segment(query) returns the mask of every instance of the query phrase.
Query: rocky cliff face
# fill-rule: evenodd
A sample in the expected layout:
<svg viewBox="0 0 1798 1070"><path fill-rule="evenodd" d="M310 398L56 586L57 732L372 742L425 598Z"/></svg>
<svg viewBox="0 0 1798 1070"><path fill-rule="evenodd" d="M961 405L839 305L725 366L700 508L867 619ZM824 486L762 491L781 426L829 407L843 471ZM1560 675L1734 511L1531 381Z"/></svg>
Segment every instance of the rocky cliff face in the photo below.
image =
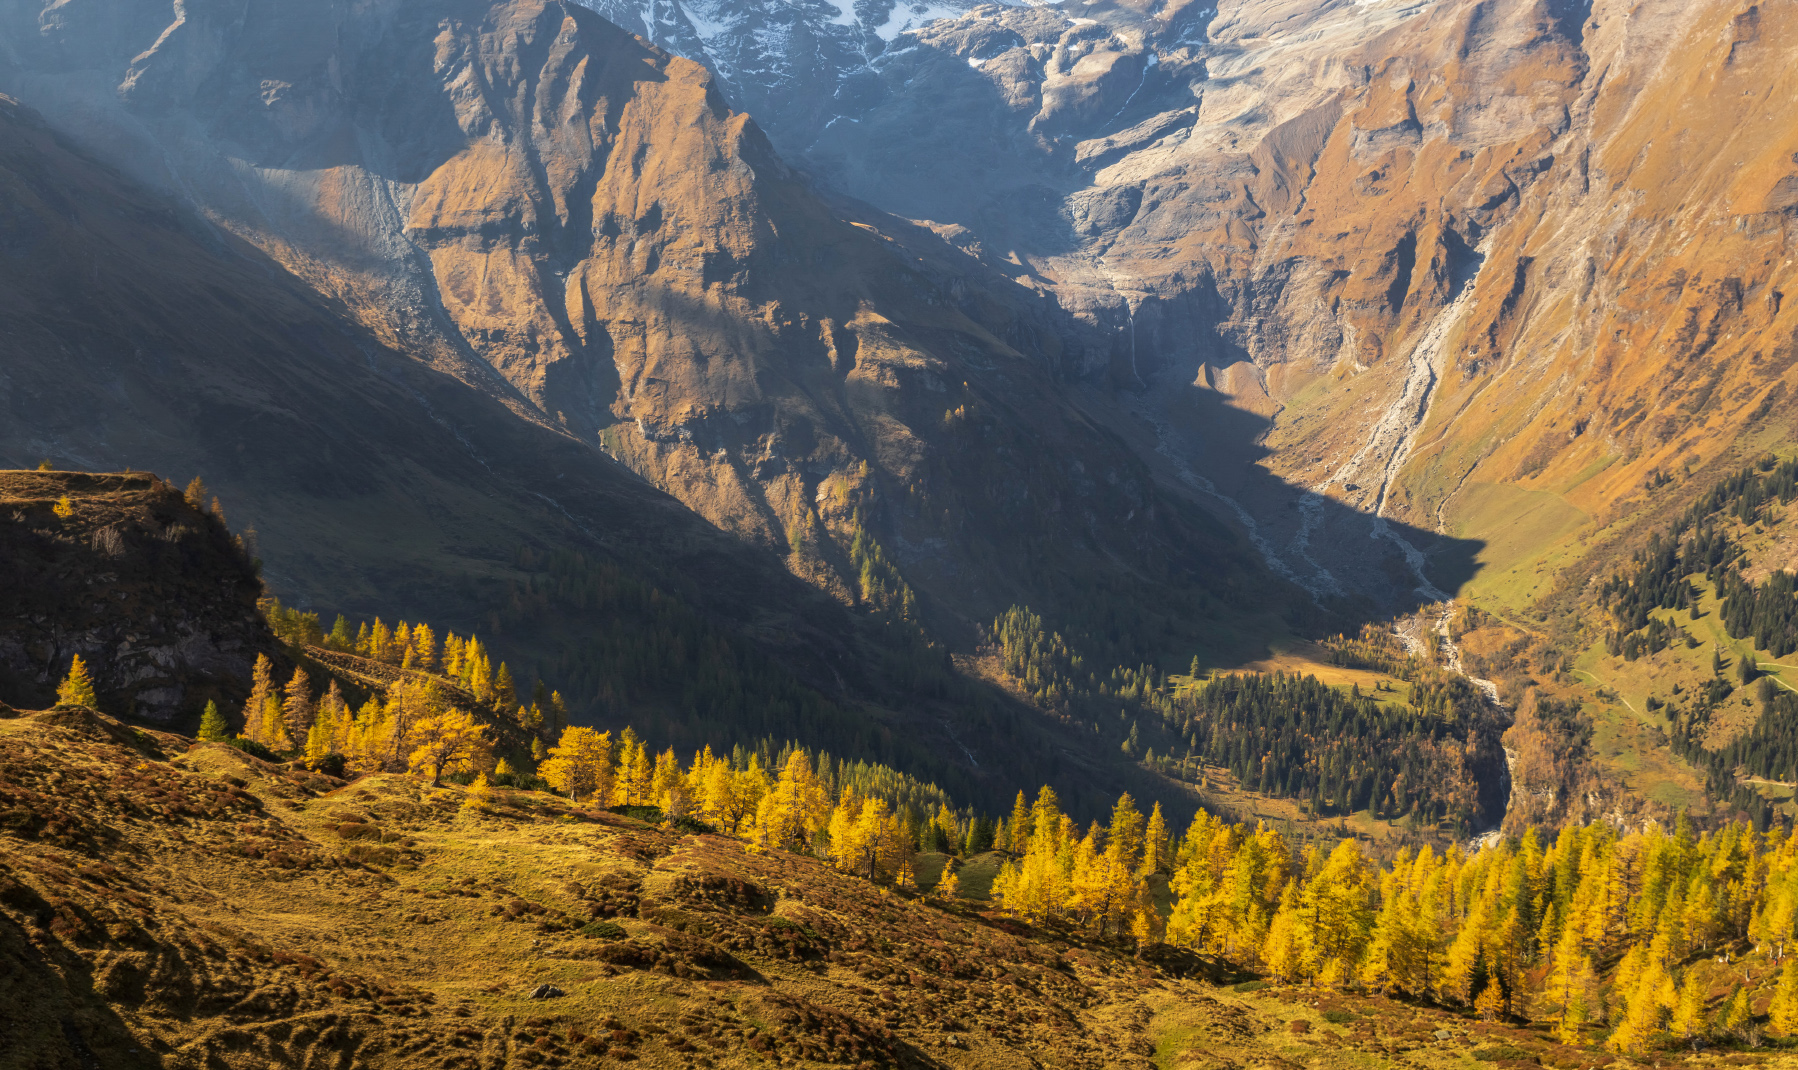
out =
<svg viewBox="0 0 1798 1070"><path fill-rule="evenodd" d="M1106 1L1021 8L987 5L906 34L839 79L825 118L779 103L765 117L780 147L843 192L910 218L931 220L948 240L1043 293L1091 332L1067 334L1061 370L1095 385L1089 409L1154 461L1165 483L1256 529L1268 557L1317 593L1378 586L1381 571L1437 591L1469 578L1468 545L1429 539L1436 530L1479 536L1484 560L1499 568L1593 517L1604 523L1647 505L1644 484L1789 439L1794 327L1787 293L1794 188L1790 10L1781 3L1380 2L1289 0L1144 5ZM1414 526L1400 541L1367 542L1393 531L1383 516Z"/></svg>
<svg viewBox="0 0 1798 1070"><path fill-rule="evenodd" d="M211 699L241 702L256 654L279 655L279 644L255 609L262 588L251 565L220 522L188 505L174 488L149 475L91 476L75 473L19 472L0 474L0 542L7 601L0 627L0 701L26 707L50 705L74 655L91 664L102 709L167 724Z"/></svg>
<svg viewBox="0 0 1798 1070"><path fill-rule="evenodd" d="M30 469L45 457L61 467L117 471L150 465L180 482L201 473L222 499L233 530L259 529L265 574L285 600L351 613L421 619L494 641L520 672L587 645L610 621L592 599L564 599L551 642L532 634L498 635L497 613L518 617L519 588L543 584L546 557L635 589L746 643L758 663L776 665L849 700L876 687L859 671L853 626L840 607L788 574L776 557L742 545L567 433L520 418L491 395L394 350L252 246L86 156L27 109L0 97L0 466ZM19 680L39 702L81 647L58 638ZM33 490L17 530L62 530L39 515L57 495ZM594 696L569 693L577 708L590 711ZM69 545L92 548L87 532ZM97 564L74 575L109 572Z"/></svg>
<svg viewBox="0 0 1798 1070"><path fill-rule="evenodd" d="M110 0L90 9L8 0L0 79L118 164L170 189L349 309L375 337L502 401L518 419L605 451L846 602L870 595L852 536L865 526L933 604L975 619L1013 600L1049 601L1040 577L1075 564L1158 584L1196 560L1220 575L1245 568L1198 509L1247 534L1262 560L1315 597L1437 598L1485 568L1521 570L1559 534L1631 512L1644 484L1786 438L1794 312L1783 302L1793 175L1784 7L1726 4L1328 0L938 8L721 3L597 9L714 69L667 55L571 2L304 4L249 9ZM760 109L771 139L726 100Z"/></svg>
<svg viewBox="0 0 1798 1070"><path fill-rule="evenodd" d="M311 2L248 10L186 6L171 21L145 0L115 0L84 13L13 3L6 10L12 64L2 80L113 162L192 200L215 222L347 306L374 335L504 402L518 418L610 453L718 525L784 557L790 569L849 602L904 602L854 542L865 529L932 605L963 621L1042 594L1043 579L1076 558L1129 583L1239 573L1227 532L1177 503L1158 504L1144 462L1064 398L1048 374L1060 336L1029 329L1041 297L1009 282L999 295L956 295L883 217L846 218L810 192L747 116L728 109L707 69L648 46L580 6L548 0L357 5Z"/></svg>

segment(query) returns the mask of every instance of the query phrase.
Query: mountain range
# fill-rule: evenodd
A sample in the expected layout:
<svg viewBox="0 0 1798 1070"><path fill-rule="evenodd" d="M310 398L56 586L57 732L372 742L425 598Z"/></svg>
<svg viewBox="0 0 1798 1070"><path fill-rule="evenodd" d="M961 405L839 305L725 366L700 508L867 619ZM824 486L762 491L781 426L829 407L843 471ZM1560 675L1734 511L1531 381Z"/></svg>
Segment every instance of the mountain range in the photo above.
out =
<svg viewBox="0 0 1798 1070"><path fill-rule="evenodd" d="M1511 666L1521 680L1591 640L1586 585L1726 471L1791 443L1795 313L1784 303L1798 168L1782 5L1439 2L989 5L660 3L639 8L541 0L237 5L101 0L82 5L0 4L0 83L9 137L4 458L14 464L199 473L220 492L236 527L253 527L270 587L292 604L355 615L393 611L484 631L532 677L577 677L594 635L532 600L548 555L571 550L645 577L821 695L932 736L941 775L988 776L968 734L1018 716L1057 733L1030 684L993 666L998 617L1020 606L1098 679L1113 667L1168 672L1293 664L1283 651L1458 596L1486 609L1547 660ZM570 694L583 716L611 716L598 690ZM1068 740L1047 751L1089 765Z"/></svg>

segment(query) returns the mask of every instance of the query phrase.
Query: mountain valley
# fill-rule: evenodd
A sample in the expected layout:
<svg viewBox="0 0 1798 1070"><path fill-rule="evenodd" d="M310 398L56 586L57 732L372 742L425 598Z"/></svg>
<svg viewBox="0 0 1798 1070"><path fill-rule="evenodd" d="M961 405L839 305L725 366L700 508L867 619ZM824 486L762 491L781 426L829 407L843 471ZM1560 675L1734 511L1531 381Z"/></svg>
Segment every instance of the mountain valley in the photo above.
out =
<svg viewBox="0 0 1798 1070"><path fill-rule="evenodd" d="M1058 1L586 0L0 0L0 883L12 1050L29 1066L1147 1065L1228 1070L1785 1061L1798 1025L1789 876L1798 811L1797 313L1789 300L1798 209L1798 13L1791 0L1062 0ZM217 867L234 890L194 890Z"/></svg>

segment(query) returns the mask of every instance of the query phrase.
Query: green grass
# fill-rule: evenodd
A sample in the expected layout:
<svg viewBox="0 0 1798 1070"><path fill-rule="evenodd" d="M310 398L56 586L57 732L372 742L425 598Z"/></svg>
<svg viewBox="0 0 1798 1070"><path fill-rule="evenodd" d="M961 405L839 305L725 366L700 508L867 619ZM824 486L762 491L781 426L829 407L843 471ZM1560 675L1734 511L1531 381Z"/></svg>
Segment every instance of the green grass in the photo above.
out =
<svg viewBox="0 0 1798 1070"><path fill-rule="evenodd" d="M914 858L913 864L918 888L924 890L932 889L940 879L950 856L941 852L919 852Z"/></svg>
<svg viewBox="0 0 1798 1070"><path fill-rule="evenodd" d="M1548 592L1557 572L1584 554L1588 543L1577 537L1589 524L1591 518L1555 493L1492 483L1469 483L1455 502L1456 536L1484 542L1475 557L1481 569L1459 592L1501 613L1518 613Z"/></svg>
<svg viewBox="0 0 1798 1070"><path fill-rule="evenodd" d="M988 852L973 857L965 862L958 872L960 896L965 899L976 900L986 900L991 898L991 885L1008 857L1003 852Z"/></svg>

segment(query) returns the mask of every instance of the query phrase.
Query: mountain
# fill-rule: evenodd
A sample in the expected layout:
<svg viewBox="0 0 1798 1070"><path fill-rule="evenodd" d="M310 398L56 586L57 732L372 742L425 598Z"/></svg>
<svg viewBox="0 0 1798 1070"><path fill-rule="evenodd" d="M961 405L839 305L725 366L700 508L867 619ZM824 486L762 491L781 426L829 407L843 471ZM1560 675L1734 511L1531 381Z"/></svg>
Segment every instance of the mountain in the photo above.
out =
<svg viewBox="0 0 1798 1070"><path fill-rule="evenodd" d="M1475 591L1517 613L1551 589L1534 578L1545 558L1654 504L1642 491L1653 474L1716 473L1790 439L1793 313L1786 302L1794 133L1773 101L1786 99L1790 24L1767 6L1724 3L1249 3L989 5L915 29L841 77L822 124L811 99L779 101L761 115L782 149L838 192L933 227L950 241L1041 292L1072 316L1130 341L1062 365L1093 390L1085 406L1158 467L1163 487L1225 493L1253 518L1273 555L1315 592L1371 587L1362 561L1371 516L1481 542ZM1202 395L1218 394L1256 426L1249 435L1207 427ZM1449 593L1475 571L1446 560L1419 580ZM1317 498L1349 506L1322 521Z"/></svg>
<svg viewBox="0 0 1798 1070"><path fill-rule="evenodd" d="M4 82L106 160L169 189L348 309L376 337L489 395L519 417L613 455L723 529L786 558L789 569L847 602L873 601L850 550L859 524L903 570L925 616L956 636L1017 601L1076 604L1097 578L1142 589L1227 592L1241 574L1232 533L1200 512L1154 496L1142 458L1072 405L1044 369L1042 346L1061 342L1035 322L1027 292L983 297L994 313L973 319L892 232L832 209L778 158L751 119L726 109L705 69L650 48L578 6L542 2L349 11L321 1L258 11L241 20L191 11L175 24L134 23L126 4L111 18L45 14L42 32L24 33L25 9L15 8L15 64ZM1081 576L1074 589L1054 589L1058 574Z"/></svg>
<svg viewBox="0 0 1798 1070"><path fill-rule="evenodd" d="M384 345L349 313L252 247L92 159L16 103L0 99L0 184L7 209L0 221L0 318L6 339L0 448L9 457L118 469L153 462L174 473L204 473L229 522L263 561L263 577L287 602L322 603L365 620L383 612L485 638L526 687L546 676L584 717L631 717L667 742L805 738L838 754L905 765L922 776L1005 799L1021 785L1006 768L975 773L951 738L987 749L994 730L1021 712L996 696L945 705L928 691L946 677L942 653L917 652L922 669L848 611L786 571L779 559L728 536L597 451L516 414L490 395ZM4 477L6 539L23 605L5 610L3 702L45 703L74 654L108 653L97 672L102 692L158 725L192 726L206 697L241 699L257 640L221 625L219 645L183 631L221 581L181 573L211 562L209 524L150 477L17 472ZM31 608L46 600L87 599L100 583L137 613L114 626ZM249 589L224 592L241 613L261 593L254 577L238 577ZM74 513L63 520L51 508L66 496ZM161 690L139 709L129 695Z"/></svg>

